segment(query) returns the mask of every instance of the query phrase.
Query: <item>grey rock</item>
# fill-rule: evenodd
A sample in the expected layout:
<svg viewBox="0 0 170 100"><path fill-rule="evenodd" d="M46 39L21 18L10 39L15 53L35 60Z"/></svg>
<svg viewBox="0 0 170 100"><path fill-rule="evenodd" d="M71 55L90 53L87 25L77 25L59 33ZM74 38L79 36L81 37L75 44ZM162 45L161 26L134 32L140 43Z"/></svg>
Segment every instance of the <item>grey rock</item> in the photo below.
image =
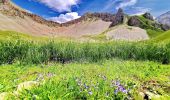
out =
<svg viewBox="0 0 170 100"><path fill-rule="evenodd" d="M165 30L170 30L170 11L168 12L163 14L156 18L156 21L160 23L161 25L162 23L162 28Z"/></svg>
<svg viewBox="0 0 170 100"><path fill-rule="evenodd" d="M111 27L115 26L119 24L122 24L123 23L125 18L125 13L124 15L123 9L119 8L117 13L116 14L112 23L110 26Z"/></svg>
<svg viewBox="0 0 170 100"><path fill-rule="evenodd" d="M135 16L133 16L128 20L128 24L129 26L133 26L140 27L141 23L139 19Z"/></svg>
<svg viewBox="0 0 170 100"><path fill-rule="evenodd" d="M149 13L148 12L144 14L143 17L145 17L147 19L154 21L154 17Z"/></svg>

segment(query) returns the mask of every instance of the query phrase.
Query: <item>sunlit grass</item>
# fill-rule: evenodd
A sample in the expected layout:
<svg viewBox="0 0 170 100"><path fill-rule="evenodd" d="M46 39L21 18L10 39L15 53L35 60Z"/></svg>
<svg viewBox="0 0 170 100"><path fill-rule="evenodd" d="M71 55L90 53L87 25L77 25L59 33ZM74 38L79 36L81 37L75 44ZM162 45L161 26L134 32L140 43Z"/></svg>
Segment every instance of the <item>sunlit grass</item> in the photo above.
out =
<svg viewBox="0 0 170 100"><path fill-rule="evenodd" d="M32 98L36 95L39 99L74 99L79 98L79 99L83 97L89 99L96 98L100 99L115 98L114 93L115 87L110 88L113 81L118 81L128 90L129 88L130 97L135 97L136 93L141 92L140 88L145 87L151 88L151 91L156 91L164 96L168 95L168 91L163 90L169 87L168 81L169 83L170 69L170 65L162 65L158 63L151 62L131 61L125 61L118 59L114 59L112 60L104 60L100 62L92 63L78 63L60 64L58 63L50 65L30 65L32 66L5 65L1 66L0 71L5 74L0 74L0 81L2 86L0 90L2 92L11 92L16 90L18 84L27 81L35 81L41 74L44 78L40 80L41 83L45 83L35 88L30 91L23 91L19 97L15 97L20 99L27 98ZM152 85L153 84L148 82L153 81L159 83L157 84L166 88L163 88ZM129 96L120 91L120 98L128 97ZM88 88L84 87L85 83ZM100 88L96 90L95 87ZM53 76L49 76L49 72L51 75ZM108 98L106 93L108 92Z"/></svg>
<svg viewBox="0 0 170 100"><path fill-rule="evenodd" d="M102 100L109 99L107 100L114 99L120 100L125 99L132 99L139 100L144 97L140 96L140 92L147 91L154 93L164 100L169 99L170 91L169 92L170 62L170 42L155 42L151 41L139 42L112 41L98 42L79 42L71 40L59 39L53 38L53 39L37 37L34 37L24 34L17 33L9 31L2 31L0 34L0 53L0 72L3 74L0 74L0 95L5 92L9 95L6 97L12 100L25 99L31 99L46 100L50 99L54 100L58 99L65 100L70 100L80 99L84 100L89 99L98 99ZM16 94L19 84L25 82L30 82L28 81L38 82L41 84L31 89L26 89ZM101 37L104 35L102 33Z"/></svg>

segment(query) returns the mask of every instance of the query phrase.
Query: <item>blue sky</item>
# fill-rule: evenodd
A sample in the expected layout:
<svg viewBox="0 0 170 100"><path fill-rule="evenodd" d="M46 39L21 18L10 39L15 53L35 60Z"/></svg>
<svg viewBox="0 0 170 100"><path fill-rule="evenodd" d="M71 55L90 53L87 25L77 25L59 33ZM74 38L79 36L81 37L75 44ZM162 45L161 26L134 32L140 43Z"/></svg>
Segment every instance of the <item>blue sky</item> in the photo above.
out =
<svg viewBox="0 0 170 100"><path fill-rule="evenodd" d="M129 14L133 15L137 14L141 14L145 12L149 12L156 17L165 12L170 11L170 1L168 0L12 0L14 3L23 8L31 12L32 13L39 15L49 20L50 20L62 23L65 22L78 18L87 12L105 12L114 13L116 12L118 8L123 8L126 13Z"/></svg>

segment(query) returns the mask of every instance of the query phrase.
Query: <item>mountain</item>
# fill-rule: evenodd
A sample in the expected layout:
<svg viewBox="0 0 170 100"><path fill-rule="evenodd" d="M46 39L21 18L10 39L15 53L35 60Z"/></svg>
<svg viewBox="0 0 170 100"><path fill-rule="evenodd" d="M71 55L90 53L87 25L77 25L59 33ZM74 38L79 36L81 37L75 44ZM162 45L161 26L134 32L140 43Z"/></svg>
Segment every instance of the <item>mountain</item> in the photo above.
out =
<svg viewBox="0 0 170 100"><path fill-rule="evenodd" d="M167 12L163 14L156 18L156 19L159 23L163 24L163 28L166 30L170 30L170 11L168 12Z"/></svg>
<svg viewBox="0 0 170 100"><path fill-rule="evenodd" d="M4 31L8 30L13 31L25 33L32 35L39 36L47 36L62 37L87 40L96 40L100 39L105 40L123 40L134 41L145 40L149 39L149 37L147 33L147 29L154 30L158 30L158 31L162 29L162 27L153 20L151 14L147 13L141 16L129 16L124 13L122 9L119 9L117 13L116 14L104 13L87 13L78 19L76 19L66 23L60 24L59 23L46 20L39 16L28 12L17 6L11 2L7 0L0 0L0 30Z"/></svg>

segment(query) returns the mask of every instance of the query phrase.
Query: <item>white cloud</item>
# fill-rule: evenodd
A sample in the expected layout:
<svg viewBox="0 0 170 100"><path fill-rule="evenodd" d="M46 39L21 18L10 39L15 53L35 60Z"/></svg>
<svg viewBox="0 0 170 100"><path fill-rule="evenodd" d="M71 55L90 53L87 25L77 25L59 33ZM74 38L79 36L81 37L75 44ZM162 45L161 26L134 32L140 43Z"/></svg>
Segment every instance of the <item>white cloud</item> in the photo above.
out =
<svg viewBox="0 0 170 100"><path fill-rule="evenodd" d="M130 8L134 10L131 10L129 14L132 15L141 15L145 13L150 11L152 9L148 8L138 7L134 7Z"/></svg>
<svg viewBox="0 0 170 100"><path fill-rule="evenodd" d="M79 0L34 0L44 4L49 7L56 11L61 12L67 11L71 11L71 7L78 4L79 2Z"/></svg>
<svg viewBox="0 0 170 100"><path fill-rule="evenodd" d="M116 5L116 9L123 8L130 6L132 6L136 4L138 0L117 0L115 1L119 2L117 6Z"/></svg>
<svg viewBox="0 0 170 100"><path fill-rule="evenodd" d="M61 14L57 17L54 17L48 18L48 20L60 23L64 23L69 21L82 17L80 16L79 16L77 12L70 12L72 13Z"/></svg>

